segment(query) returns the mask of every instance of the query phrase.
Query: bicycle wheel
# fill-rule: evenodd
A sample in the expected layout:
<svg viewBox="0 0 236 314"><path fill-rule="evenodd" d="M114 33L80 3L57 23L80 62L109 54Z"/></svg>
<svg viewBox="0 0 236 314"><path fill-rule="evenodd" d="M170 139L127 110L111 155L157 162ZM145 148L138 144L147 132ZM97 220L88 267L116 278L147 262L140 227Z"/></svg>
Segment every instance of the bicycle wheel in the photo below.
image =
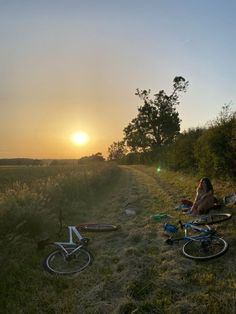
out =
<svg viewBox="0 0 236 314"><path fill-rule="evenodd" d="M80 272L86 268L91 262L91 254L86 250L82 248L76 252L68 258L66 257L65 253L61 250L57 250L50 253L45 259L44 263L44 267L49 273L63 275L67 275L74 274ZM75 249L73 247L71 248L67 248L67 252L71 252Z"/></svg>
<svg viewBox="0 0 236 314"><path fill-rule="evenodd" d="M114 231L118 229L118 227L114 225L110 224L81 224L77 225L77 228L81 229L79 230L88 231L92 231L96 232L105 231Z"/></svg>
<svg viewBox="0 0 236 314"><path fill-rule="evenodd" d="M220 214L215 214L205 215L196 219L192 223L196 225L208 225L220 223L230 219L232 216L231 214L227 213L218 213Z"/></svg>
<svg viewBox="0 0 236 314"><path fill-rule="evenodd" d="M206 260L218 257L222 255L226 252L228 248L228 244L224 239L214 236L213 236L208 239L199 241L197 241L191 240L184 244L182 251L183 253L187 258L199 260Z"/></svg>

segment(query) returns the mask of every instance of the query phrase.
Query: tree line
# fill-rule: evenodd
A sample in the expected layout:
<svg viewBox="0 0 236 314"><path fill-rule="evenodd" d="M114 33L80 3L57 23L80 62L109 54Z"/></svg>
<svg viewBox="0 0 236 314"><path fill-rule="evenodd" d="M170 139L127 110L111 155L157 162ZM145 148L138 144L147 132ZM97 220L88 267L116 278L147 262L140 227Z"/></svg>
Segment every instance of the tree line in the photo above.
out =
<svg viewBox="0 0 236 314"><path fill-rule="evenodd" d="M141 99L143 104L138 109L137 116L124 128L123 132L124 136L122 140L112 143L108 148L108 160L113 160L123 164L158 164L159 167L164 167L176 171L191 172L214 177L220 176L220 177L236 179L236 112L232 110L230 105L224 105L217 118L204 127L191 128L186 131L180 132L180 125L181 121L178 112L176 108L179 104L179 95L186 92L189 84L182 76L176 76L173 81L173 90L169 96L164 90L160 91L151 98L151 90L143 90L137 89L135 94Z"/></svg>
<svg viewBox="0 0 236 314"><path fill-rule="evenodd" d="M3 166L30 166L41 165L43 164L42 160L37 159L25 158L4 158L0 159L0 165Z"/></svg>

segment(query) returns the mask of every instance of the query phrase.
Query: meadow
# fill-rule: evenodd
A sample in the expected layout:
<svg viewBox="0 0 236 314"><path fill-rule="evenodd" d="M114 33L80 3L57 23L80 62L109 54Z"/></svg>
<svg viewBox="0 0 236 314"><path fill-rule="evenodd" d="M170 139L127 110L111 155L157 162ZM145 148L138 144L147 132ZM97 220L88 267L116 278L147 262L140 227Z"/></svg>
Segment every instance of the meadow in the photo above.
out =
<svg viewBox="0 0 236 314"><path fill-rule="evenodd" d="M196 262L185 258L180 254L181 245L167 246L163 234L163 223L167 221L155 222L151 217L158 212L165 212L173 216L167 222L174 223L180 219L189 219L174 208L182 198L193 198L198 180L197 176L164 170L157 172L155 166L118 166L114 163L98 162L81 165L41 167L0 167L0 247L1 251L0 262L1 267L0 282L0 312L9 313L116 313L236 313L236 295L235 246L236 240L235 217L218 227L230 245L229 251L223 256L215 260L204 262ZM53 276L45 272L42 267L43 258L53 249L48 246L42 250L38 250L38 242L48 238L52 241L67 239L67 226L85 222L112 223L121 226L118 231L106 233L87 233L91 239L89 248L95 258L92 265L83 272L72 278ZM218 199L235 191L235 184L229 181L212 180ZM124 211L131 207L137 214L130 216ZM235 214L235 206L221 209Z"/></svg>

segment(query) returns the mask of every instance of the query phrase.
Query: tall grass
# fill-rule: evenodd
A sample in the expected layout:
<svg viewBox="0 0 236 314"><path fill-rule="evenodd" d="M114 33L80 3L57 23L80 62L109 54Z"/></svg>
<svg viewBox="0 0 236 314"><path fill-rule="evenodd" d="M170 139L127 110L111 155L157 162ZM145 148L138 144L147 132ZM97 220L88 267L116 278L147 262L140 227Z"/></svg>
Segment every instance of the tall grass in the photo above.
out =
<svg viewBox="0 0 236 314"><path fill-rule="evenodd" d="M0 196L0 265L1 269L0 280L0 289L1 293L0 304L0 312L5 313L71 313L74 295L69 296L68 304L59 301L58 296L62 297L63 291L68 285L63 278L55 280L44 276L41 266L42 253L37 251L37 242L47 238L55 240L64 232L62 227L70 223L75 224L85 220L90 215L100 190L110 185L111 181L118 176L119 170L115 165L101 162L75 167L43 168L43 173L36 168L7 169L12 175L8 185L5 179L3 183L4 189Z"/></svg>
<svg viewBox="0 0 236 314"><path fill-rule="evenodd" d="M74 167L43 167L43 174L40 167L35 167L20 169L20 178L18 170L8 168L8 172L11 173L11 181L7 186L5 180L0 181L0 188L4 186L4 191L0 195L0 207L2 230L6 231L12 230L16 228L20 233L29 231L30 238L33 234L40 235L39 231L47 230L48 224L44 228L45 220L51 221L52 226L57 219L70 220L72 215L77 214L81 215L88 210L94 199L101 189L111 181L117 173L118 169L114 164L107 164L102 162ZM16 170L15 176L13 175Z"/></svg>

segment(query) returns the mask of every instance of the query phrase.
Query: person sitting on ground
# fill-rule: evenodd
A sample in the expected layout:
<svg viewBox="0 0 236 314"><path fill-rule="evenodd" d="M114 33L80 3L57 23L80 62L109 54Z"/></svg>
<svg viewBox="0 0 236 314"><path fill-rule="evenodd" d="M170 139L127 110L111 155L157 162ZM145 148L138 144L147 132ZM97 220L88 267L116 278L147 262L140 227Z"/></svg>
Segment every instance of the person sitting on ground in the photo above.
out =
<svg viewBox="0 0 236 314"><path fill-rule="evenodd" d="M214 193L213 187L209 178L205 177L201 179L197 188L196 195L195 199L188 213L195 215L202 214L206 214L209 210L209 209L213 207L215 202Z"/></svg>

